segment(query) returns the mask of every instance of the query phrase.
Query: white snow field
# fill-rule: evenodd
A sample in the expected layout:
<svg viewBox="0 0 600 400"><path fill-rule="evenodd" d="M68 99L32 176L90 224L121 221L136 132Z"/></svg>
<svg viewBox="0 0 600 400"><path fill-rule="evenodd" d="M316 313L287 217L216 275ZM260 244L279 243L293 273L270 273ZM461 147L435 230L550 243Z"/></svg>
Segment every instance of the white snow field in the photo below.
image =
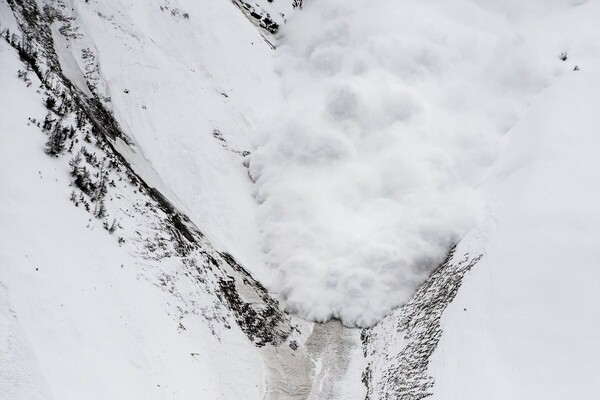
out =
<svg viewBox="0 0 600 400"><path fill-rule="evenodd" d="M298 1L185 0L0 0L0 31L25 36L13 15L14 4L36 4L51 20L51 39L63 75L84 98L95 98L113 114L125 136L110 139L110 151L97 139L87 140L85 123L56 158L45 153L50 131L41 127L52 108L44 104L54 83L41 82L6 41L0 37L0 399L224 399L413 399L424 393L441 400L597 398L600 369L600 183L600 1L588 0L449 0L314 0ZM111 184L106 195L107 216L77 187L71 162L78 153L97 179L108 165ZM432 274L456 244L453 260L480 260L452 283L457 295L414 291L433 280ZM183 230L198 226L199 247L181 246L162 209L139 181L161 194L184 216ZM423 330L421 307L442 330ZM55 124L77 125L79 117L73 112ZM234 268L223 252L230 253L251 276ZM272 324L259 313L266 310L282 319ZM270 20L280 25L277 34L268 33ZM284 314L270 296L294 315ZM437 268L438 277L455 268ZM123 158L107 157L112 150Z"/></svg>
<svg viewBox="0 0 600 400"><path fill-rule="evenodd" d="M482 190L486 195L492 216L481 233L480 250L485 254L481 261L467 276L454 302L443 317L441 342L432 359L436 399L533 399L596 398L600 392L600 383L597 378L600 368L600 273L598 269L600 254L600 146L600 115L598 111L600 89L600 34L596 26L600 13L599 2L590 2L572 12L573 29L581 29L580 34L570 47L574 64L579 64L579 71L565 75L539 95L525 114L507 135L507 145Z"/></svg>

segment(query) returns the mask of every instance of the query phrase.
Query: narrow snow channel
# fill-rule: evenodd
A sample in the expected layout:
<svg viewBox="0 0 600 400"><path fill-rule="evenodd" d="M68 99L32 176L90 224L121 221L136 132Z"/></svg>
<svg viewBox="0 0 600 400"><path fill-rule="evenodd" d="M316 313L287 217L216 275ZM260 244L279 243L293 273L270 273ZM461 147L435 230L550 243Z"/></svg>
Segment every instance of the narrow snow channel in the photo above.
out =
<svg viewBox="0 0 600 400"><path fill-rule="evenodd" d="M361 377L366 365L363 357L360 336L361 329L346 328L337 320L332 320L326 323L314 323L304 346L295 351L286 346L263 348L262 353L267 370L265 399L270 400L321 400L330 399L361 400L365 398L367 388L362 384Z"/></svg>

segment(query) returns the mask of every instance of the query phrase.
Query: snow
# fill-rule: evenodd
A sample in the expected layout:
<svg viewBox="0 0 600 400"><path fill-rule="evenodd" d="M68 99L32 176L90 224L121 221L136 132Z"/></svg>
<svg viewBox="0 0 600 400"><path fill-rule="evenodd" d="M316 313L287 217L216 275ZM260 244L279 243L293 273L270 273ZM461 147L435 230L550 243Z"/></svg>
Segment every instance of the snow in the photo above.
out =
<svg viewBox="0 0 600 400"><path fill-rule="evenodd" d="M180 256L171 253L172 239L156 219L157 210L149 207L140 187L118 175L109 177L117 183L106 202L110 219L116 218L120 227L114 235L107 233L99 219L68 202L72 188L67 162L84 145L102 161L104 153L93 143L79 141L72 153L53 159L43 153L45 138L29 117L42 121L46 111L38 82L30 71L31 87L17 79L17 70L25 67L17 61L15 53L2 41L2 72L0 86L20 101L2 103L2 115L12 115L0 125L5 154L0 165L3 185L10 188L0 199L2 215L2 283L7 290L1 304L2 325L10 329L2 338L2 359L12 360L2 371L0 393L43 398L183 398L232 399L244 398L303 399L311 392L313 383L313 362L323 355L306 352L304 342L310 335L311 323L296 320L293 325L305 333L299 336L297 353L287 345L257 348L214 302L218 300L208 284L188 274ZM140 176L196 221L205 222L189 202L195 196L215 196L217 205L200 201L202 211L219 223L201 225L202 232L222 245L219 250L228 249L226 240L218 241L222 233L241 238L232 252L252 266L244 256L244 240L253 241L252 231L244 228L244 223L254 223L254 201L241 154L244 130L227 131L227 124L239 128L240 121L230 116L235 111L244 122L253 110L239 105L246 102L223 96L220 88L203 98L197 91L201 85L220 85L219 80L208 84L200 78L188 93L170 86L171 79L190 78L159 71L156 76L137 74L139 81L131 77L123 81L104 72L121 72L112 50L106 58L101 55L116 39L105 33L108 44L103 48L101 30L93 21L83 26L84 17L77 13L71 22L79 35L56 38L55 49L66 76L81 88L83 75L91 88L116 112L131 144L116 138L113 145ZM214 116L224 124L218 126L227 142L226 146L209 131L202 137L177 130L182 127L168 120L177 109L192 114L187 108L204 106L219 110ZM352 335L351 366L346 366L341 377L334 374L318 381L325 387L347 381L356 387L362 368L357 331L330 334L333 344L341 336ZM194 189L180 198L171 191L170 173L180 175L186 189L191 182ZM210 165L206 187L196 181L203 168L190 168L190 162ZM235 282L240 295L250 302L261 300L241 282ZM151 9L151 14L166 25L182 23ZM154 98L158 76L164 76L163 98ZM179 62L160 54L155 58L169 69ZM19 167L35 170L31 180L13 172ZM159 144L143 145L146 134L162 138ZM77 53L89 49L103 68L93 66L94 60ZM216 75L224 69L200 59L198 67L212 67ZM246 206L251 207L230 225L227 219ZM249 69L245 64L238 73L252 84L260 83L244 75ZM159 112L153 107L153 100L172 107ZM148 128L148 124L158 121L171 129ZM189 144L170 143L176 133ZM96 13L90 17L114 22L116 18L104 18ZM23 160L11 149L26 150ZM199 123L213 127L204 115ZM184 119L182 125L194 125L195 121ZM260 112L261 102L253 102L253 106ZM149 251L150 245L167 247ZM335 355L350 351L347 345ZM227 82L226 76L218 76L220 81ZM182 93L181 101L172 96ZM336 363L330 354L327 362ZM127 82L127 91L119 84ZM172 146L164 153L165 144ZM134 42L139 39L125 35Z"/></svg>
<svg viewBox="0 0 600 400"><path fill-rule="evenodd" d="M272 51L257 30L231 2L162 1L134 2L112 0L97 2L69 2L64 12L72 12L84 38L72 40L74 46L93 49L99 66L99 80L106 82L105 96L111 99L107 103L125 132L131 136L134 146L135 162L145 159L145 170L157 172L152 182L168 182L170 196L220 249L232 254L259 279L266 282L269 278L258 241L259 229L255 221L256 205L251 195L251 184L240 153L250 149L249 131L278 99L276 75L272 71ZM221 132L230 151L225 149L222 142L212 135L215 130ZM187 19L171 14L174 8L190 15Z"/></svg>
<svg viewBox="0 0 600 400"><path fill-rule="evenodd" d="M540 44L543 39L528 32L529 17L524 22L507 16L493 3L464 0L450 2L377 0L348 2L329 0L309 3L282 28L278 56L278 68L285 100L258 129L257 148L250 157L250 172L255 181L264 248L276 273L270 288L284 298L288 307L307 319L323 321L336 316L349 326L369 326L379 321L395 307L405 303L456 242L479 222L485 207L477 189L501 148L501 137L523 113L531 99L565 69L557 58L563 47ZM555 11L559 6L549 6L535 13L536 18Z"/></svg>
<svg viewBox="0 0 600 400"><path fill-rule="evenodd" d="M443 317L443 336L429 368L436 381L434 391L436 399L541 399L594 398L600 389L597 378L600 358L600 297L598 293L600 246L600 191L597 184L600 174L598 155L600 151L600 119L597 113L600 58L598 47L600 32L592 27L600 14L599 3L591 2L565 13L561 18L569 21L573 63L578 63L580 70L566 75L538 96L532 106L508 134L506 147L482 189L490 206L489 219L481 227L477 246L486 251L483 259L467 276L455 300Z"/></svg>
<svg viewBox="0 0 600 400"><path fill-rule="evenodd" d="M51 158L44 153L45 136L28 118L42 119L46 113L35 77L30 71L31 87L17 78L17 70L24 68L13 49L0 41L0 88L11 96L2 95L0 106L4 117L0 119L0 170L3 189L0 194L0 343L0 398L21 399L191 398L223 399L260 398L264 392L262 358L240 330L219 329L215 335L204 319L191 313L183 321L188 330L179 331L170 306L180 305L175 297L153 282L158 269L180 268L178 260L168 259L158 262L143 258L128 237L127 246L119 246L115 237L102 228L102 222L69 202L70 180L65 159ZM115 199L110 207L129 209L136 204L135 191L129 191L124 200ZM186 294L190 301L195 294L190 290ZM204 302L210 302L209 294L204 293ZM196 299L198 308L205 305Z"/></svg>
<svg viewBox="0 0 600 400"><path fill-rule="evenodd" d="M0 397L8 399L49 399L47 382L41 372L31 343L27 336L27 329L20 324L20 316L15 309L16 305L10 296L15 273L31 275L41 255L36 255L29 238L44 236L37 225L30 233L24 230L15 214L20 213L25 215L29 213L28 206L34 205L34 210L44 197L38 181L42 179L38 172L39 166L30 161L41 159L43 142L36 128L26 126L27 112L36 113L44 112L41 101L27 103L30 96L24 83L16 79L16 67L20 67L13 54L8 55L6 42L0 43L0 80L3 93L11 93L10 97L4 94L0 97L0 106L3 111L3 116L0 120L0 165L2 188L0 192L0 242L2 249L0 253L0 361ZM39 282L39 278L35 281L28 275L26 280L32 289ZM16 268L16 264L21 266L22 271ZM15 249L21 250L18 257ZM11 114L11 118L4 118Z"/></svg>
<svg viewBox="0 0 600 400"><path fill-rule="evenodd" d="M323 399L334 399L361 400L365 399L366 389L361 380L364 367L364 360L361 347L360 329L347 329L338 321L333 320L323 324L314 324L313 331L305 344L315 363L315 367L313 383L308 399L312 400Z"/></svg>
<svg viewBox="0 0 600 400"><path fill-rule="evenodd" d="M63 72L84 93L98 95L130 138L112 144L150 186L156 188L193 221L216 249L229 252L300 316L319 322L338 317L347 326L375 326L372 341L361 350L360 329L349 329L336 320L319 325L295 319L299 348L266 346L259 350L218 306L209 283L201 284L186 275L182 257L150 254L141 236L169 246L170 237L141 205L148 201L135 185L120 181L108 205L110 216L118 216L123 232L111 236L99 220L69 202L71 180L65 156L57 159L43 154L45 138L31 118L43 120L46 113L38 81L29 73L31 86L16 77L23 67L13 49L0 39L0 399L304 399L365 397L362 380L367 349L373 379L385 389L386 374L414 338L399 333L397 316L406 301L457 241L456 261L468 254L483 258L468 272L455 299L442 314L442 338L432 358L421 360L434 378L433 399L532 399L592 398L599 391L600 296L597 293L600 252L600 3L586 0L308 1L291 19L291 3L260 1L251 4L273 13L276 22L288 21L275 38L253 26L231 1L149 0L135 3L121 0L52 3L74 19L70 37L60 33L60 21L53 25L54 42ZM18 29L5 0L0 0L0 31ZM262 301L242 280L235 287L247 301ZM279 46L273 52L265 38Z"/></svg>
<svg viewBox="0 0 600 400"><path fill-rule="evenodd" d="M13 33L18 32L18 26L14 18L12 11L6 2L2 1L0 4L0 31L4 31L6 29Z"/></svg>
<svg viewBox="0 0 600 400"><path fill-rule="evenodd" d="M89 89L83 72L79 66L68 45L67 40L64 36L60 34L58 23L54 23L52 26L52 38L62 71L72 83L76 85L78 89L91 98L92 94Z"/></svg>

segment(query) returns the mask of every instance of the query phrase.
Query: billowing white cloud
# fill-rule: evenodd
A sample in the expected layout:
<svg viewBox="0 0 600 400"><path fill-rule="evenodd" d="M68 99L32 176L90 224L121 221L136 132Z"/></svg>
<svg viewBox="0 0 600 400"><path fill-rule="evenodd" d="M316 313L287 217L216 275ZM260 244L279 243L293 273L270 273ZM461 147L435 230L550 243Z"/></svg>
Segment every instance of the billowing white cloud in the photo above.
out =
<svg viewBox="0 0 600 400"><path fill-rule="evenodd" d="M520 33L506 11L484 1L372 0L323 0L309 2L284 26L279 50L279 71L286 101L260 129L257 147L250 159L250 172L256 183L256 198L259 203L264 249L275 274L270 288L281 294L289 308L310 319L321 320L338 317L347 325L369 326L379 320L394 307L408 300L417 287L443 259L451 246L476 224L484 209L476 190L486 170L501 150L501 135L511 127L531 96L541 90L551 78L550 61L544 60Z"/></svg>

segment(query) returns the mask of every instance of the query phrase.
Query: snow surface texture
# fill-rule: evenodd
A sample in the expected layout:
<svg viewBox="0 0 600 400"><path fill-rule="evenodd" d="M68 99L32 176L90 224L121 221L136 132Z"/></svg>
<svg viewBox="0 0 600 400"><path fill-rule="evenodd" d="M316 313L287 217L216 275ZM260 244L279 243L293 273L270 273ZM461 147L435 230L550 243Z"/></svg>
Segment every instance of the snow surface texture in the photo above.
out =
<svg viewBox="0 0 600 400"><path fill-rule="evenodd" d="M256 183L255 196L260 205L259 216L263 231L263 246L276 273L271 288L286 298L287 306L309 319L323 321L335 316L348 325L369 326L380 320L394 307L404 303L446 255L450 247L479 222L485 208L476 189L501 148L501 136L516 122L533 96L549 84L561 70L557 57L562 48L555 42L545 43L548 38L525 31L528 26L570 2L534 2L517 10L511 2L499 7L495 2L464 0L446 2L377 0L357 1L327 0L307 3L282 30L278 58L284 101L259 131L256 150L250 157L250 172Z"/></svg>
<svg viewBox="0 0 600 400"><path fill-rule="evenodd" d="M598 112L600 80L600 2L591 2L564 12L552 25L568 38L571 70L578 64L579 71L565 75L541 94L507 136L507 146L482 190L492 209L493 218L486 229L485 255L465 281L454 302L443 317L441 342L432 359L431 372L436 381L433 398L441 400L486 399L590 399L598 397L600 364L600 296L598 291L600 248L600 158L600 116Z"/></svg>

